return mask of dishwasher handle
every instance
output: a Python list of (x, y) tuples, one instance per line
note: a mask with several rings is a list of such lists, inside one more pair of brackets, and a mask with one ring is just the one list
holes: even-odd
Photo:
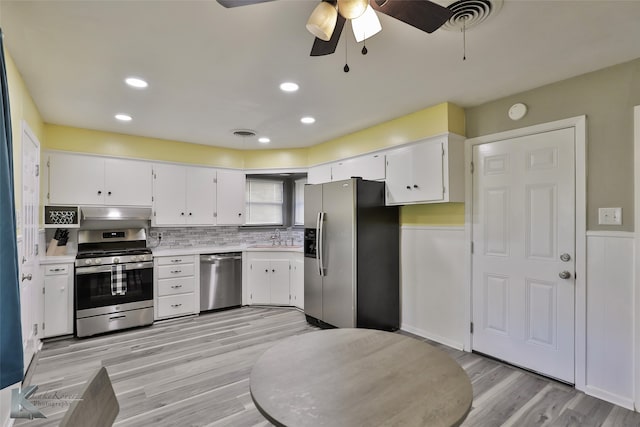
[(200, 255), (200, 262), (213, 263), (218, 261), (231, 260), (241, 260), (242, 257), (241, 253), (232, 253), (230, 254), (222, 254)]

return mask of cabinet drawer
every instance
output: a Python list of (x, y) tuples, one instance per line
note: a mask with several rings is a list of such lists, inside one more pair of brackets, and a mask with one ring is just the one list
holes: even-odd
[(158, 297), (158, 317), (170, 317), (193, 313), (195, 305), (194, 300), (194, 293), (186, 293), (188, 294), (183, 294), (160, 297)]
[(164, 257), (158, 257), (156, 258), (158, 265), (162, 266), (163, 265), (170, 265), (195, 263), (195, 255), (185, 255), (187, 256)]
[(69, 271), (69, 266), (67, 265), (48, 265), (50, 266), (45, 266), (44, 273), (46, 276), (57, 275), (66, 275)]
[(194, 292), (195, 286), (195, 278), (191, 277), (175, 277), (177, 278), (163, 279), (158, 279), (158, 296), (162, 296), (178, 294), (190, 292)]
[(183, 277), (194, 276), (195, 269), (194, 264), (177, 264), (175, 265), (167, 265), (159, 266), (158, 271), (158, 279), (172, 278), (177, 277)]

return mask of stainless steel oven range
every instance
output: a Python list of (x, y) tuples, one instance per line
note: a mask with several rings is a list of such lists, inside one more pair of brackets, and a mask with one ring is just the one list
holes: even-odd
[(133, 327), (153, 324), (153, 257), (150, 249), (146, 248), (146, 233), (144, 229), (124, 229), (122, 230), (82, 230), (78, 232), (78, 252), (75, 263), (75, 318), (76, 336), (83, 337)]

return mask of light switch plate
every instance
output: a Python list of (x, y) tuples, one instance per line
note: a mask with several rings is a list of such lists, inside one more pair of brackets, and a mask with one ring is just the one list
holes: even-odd
[(622, 225), (622, 208), (599, 208), (598, 213), (599, 213), (599, 217), (598, 221), (599, 225)]

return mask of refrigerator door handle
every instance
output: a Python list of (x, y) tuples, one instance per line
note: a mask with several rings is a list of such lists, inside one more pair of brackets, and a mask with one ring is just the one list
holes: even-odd
[(316, 259), (317, 271), (320, 276), (322, 276), (322, 271), (321, 266), (320, 255), (321, 251), (320, 246), (320, 220), (322, 213), (318, 211), (316, 219), (316, 234), (315, 232), (316, 240), (315, 244), (316, 252)]
[(319, 264), (318, 262), (319, 268), (319, 272), (320, 276), (325, 276), (325, 271), (323, 255), (324, 237), (324, 228), (325, 212), (319, 212), (319, 231), (317, 234), (319, 242), (318, 241), (317, 249)]

